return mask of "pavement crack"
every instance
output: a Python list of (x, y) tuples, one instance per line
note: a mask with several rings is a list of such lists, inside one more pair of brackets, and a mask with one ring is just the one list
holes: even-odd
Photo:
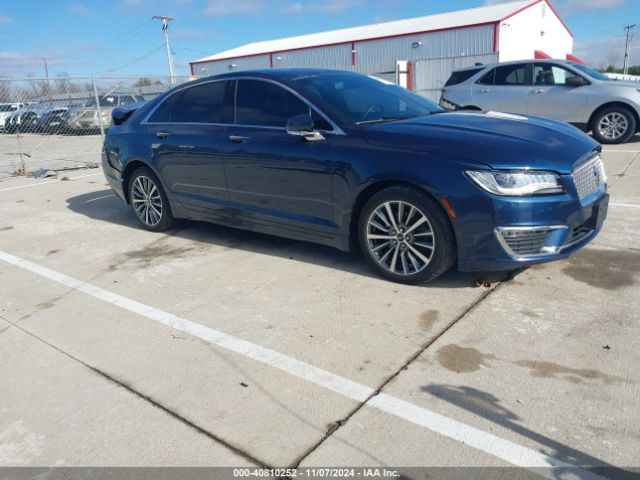
[(266, 464), (240, 448), (230, 443), (201, 426), (197, 424), (148, 395), (141, 392), (125, 381), (117, 378), (95, 366), (89, 364), (74, 355), (63, 350), (59, 347), (51, 343), (14, 322), (0, 315), (1, 318), (11, 325), (2, 330), (3, 331), (13, 326), (33, 338), (85, 367), (106, 380), (117, 385), (132, 394), (166, 413), (173, 418), (178, 421), (226, 448), (236, 454), (263, 468), (274, 468), (273, 466)]
[(640, 157), (640, 152), (637, 152), (620, 174), (615, 175), (616, 178), (612, 181), (610, 187), (612, 187), (625, 176), (627, 171), (635, 161), (637, 159)]
[[(404, 371), (408, 369), (410, 365), (432, 345), (455, 325), (478, 306), (491, 294), (504, 284), (500, 283), (494, 287), (487, 290), (480, 297), (442, 329), (439, 333), (424, 344), (415, 352), (394, 372), (385, 379), (370, 396), (360, 403), (349, 413), (343, 418), (331, 424), (325, 433), (321, 438), (294, 461), (290, 468), (298, 468), (302, 462), (343, 426), (374, 397), (380, 394), (382, 390)], [(510, 276), (508, 275), (502, 282), (510, 280)]]

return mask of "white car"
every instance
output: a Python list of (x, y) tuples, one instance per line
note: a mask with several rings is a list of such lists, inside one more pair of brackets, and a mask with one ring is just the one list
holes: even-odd
[(0, 130), (4, 128), (6, 120), (10, 116), (16, 111), (24, 104), (20, 103), (0, 103)]
[(490, 110), (545, 117), (570, 123), (585, 131), (591, 131), (597, 142), (610, 144), (627, 142), (640, 128), (640, 84), (633, 82), (614, 81), (602, 74), (576, 62), (560, 60), (530, 60), (490, 65), (481, 65), (453, 72), (443, 89), (440, 105), (448, 109), (463, 109)]

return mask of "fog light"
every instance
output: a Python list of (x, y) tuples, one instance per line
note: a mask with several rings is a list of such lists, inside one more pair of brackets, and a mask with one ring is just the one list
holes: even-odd
[(498, 227), (496, 230), (496, 235), (501, 245), (510, 256), (520, 259), (554, 254), (558, 252), (567, 234), (568, 228), (565, 226), (545, 226), (541, 227)]

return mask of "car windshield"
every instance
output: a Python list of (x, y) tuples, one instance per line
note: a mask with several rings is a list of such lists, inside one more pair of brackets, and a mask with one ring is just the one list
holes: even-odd
[(598, 80), (603, 80), (607, 81), (612, 80), (605, 75), (582, 64), (575, 62), (569, 62), (575, 68), (586, 74), (591, 77)]
[(333, 114), (337, 115), (344, 121), (351, 124), (369, 124), (417, 117), (443, 111), (440, 107), (426, 99), (399, 86), (366, 76), (338, 72), (329, 74), (317, 74), (301, 75), (290, 79), (291, 83), (307, 98), (331, 109)]

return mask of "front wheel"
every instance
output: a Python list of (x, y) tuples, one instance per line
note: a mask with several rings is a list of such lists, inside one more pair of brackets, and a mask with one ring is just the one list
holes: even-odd
[(130, 203), (138, 220), (145, 229), (153, 231), (163, 231), (168, 229), (173, 225), (174, 220), (168, 199), (160, 182), (156, 175), (148, 167), (141, 167), (133, 172), (128, 183)]
[(373, 195), (366, 203), (362, 210), (359, 221), (359, 239), (361, 248), (368, 262), (381, 276), (398, 283), (415, 284), (433, 280), (451, 267), (456, 259), (455, 237), (451, 226), (443, 210), (429, 195), (416, 189), (401, 186), (387, 188)]
[(604, 109), (597, 113), (592, 122), (592, 132), (594, 137), (599, 143), (606, 144), (617, 144), (627, 142), (634, 134), (636, 130), (636, 121), (632, 112), (628, 109), (623, 107), (613, 106)]

